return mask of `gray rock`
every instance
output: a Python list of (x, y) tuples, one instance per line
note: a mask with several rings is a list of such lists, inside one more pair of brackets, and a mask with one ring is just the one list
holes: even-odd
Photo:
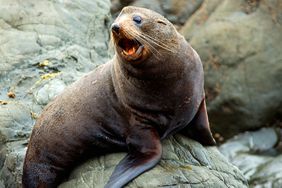
[(38, 104), (45, 105), (47, 105), (50, 100), (52, 100), (52, 99), (63, 91), (66, 85), (65, 84), (62, 80), (54, 79), (52, 80), (46, 84), (40, 89), (35, 93), (35, 97)]
[[(35, 0), (17, 1), (0, 0), (0, 102), (0, 187), (12, 188), (21, 186), (22, 165), (29, 136), (31, 132), (35, 119), (41, 111), (43, 106), (63, 90), (63, 88), (79, 78), (85, 73), (108, 60), (110, 53), (108, 50), (109, 35), (108, 30), (111, 19), (109, 12), (110, 10), (110, 0), (101, 0), (91, 1), (84, 0), (64, 1), (53, 1), (43, 0), (39, 2)], [(8, 91), (15, 94), (14, 98), (7, 95)]]
[[(156, 167), (141, 175), (128, 185), (127, 187), (194, 187), (217, 187), (215, 188), (234, 187), (242, 188), (248, 186), (247, 182), (239, 170), (234, 166), (230, 165), (227, 161), (218, 151), (215, 147), (204, 147), (197, 142), (179, 135), (177, 135), (163, 141), (163, 154), (161, 162)], [(58, 186), (61, 188), (81, 188), (85, 187), (94, 188), (98, 188), (103, 187), (117, 164), (125, 155), (124, 153), (102, 156), (88, 161), (75, 169), (72, 173), (68, 181)]]
[[(21, 187), (22, 164), (29, 136), (36, 117), (41, 111), (42, 107), (63, 90), (63, 88), (71, 83), (87, 72), (108, 59), (111, 53), (108, 49), (109, 36), (108, 31), (110, 19), (109, 13), (110, 9), (110, 2), (101, 0), (89, 1), (85, 0), (63, 1), (53, 1), (43, 0), (39, 2), (34, 0), (16, 1), (0, 0), (0, 100), (9, 102), (5, 105), (0, 103), (0, 187)], [(247, 183), (238, 169), (232, 165), (214, 148), (205, 148), (196, 142), (177, 135), (164, 142), (164, 153), (162, 162), (155, 168), (136, 179), (129, 187), (154, 187), (155, 185), (175, 187), (246, 187)], [(112, 154), (95, 159), (83, 164), (72, 172), (70, 180), (64, 183), (61, 187), (71, 186), (76, 187), (83, 186), (104, 185), (117, 163), (125, 154)], [(15, 98), (9, 98), (7, 94), (10, 91), (15, 93)], [(194, 9), (192, 5), (191, 11), (197, 9), (198, 4), (196, 2)], [(174, 10), (166, 7), (167, 11)]]
[(112, 9), (112, 13), (115, 14), (121, 10), (124, 6), (128, 6), (129, 5), (141, 7), (148, 8), (157, 12), (163, 15), (169, 20), (173, 23), (179, 25), (183, 25), (186, 21), (201, 5), (203, 1), (204, 0), (161, 0), (163, 1), (155, 0), (149, 0), (151, 1), (143, 0), (131, 0), (127, 1), (121, 0), (119, 1), (113, 1)]
[(242, 171), (249, 182), (251, 187), (277, 187), (281, 187), (282, 173), (281, 174), (282, 162), (282, 157), (281, 152), (278, 151), (276, 147), (281, 138), (276, 130), (272, 128), (264, 128), (257, 131), (251, 132), (247, 132), (234, 137), (219, 147), (219, 149), (228, 159), (232, 163), (236, 166)]
[(237, 134), (240, 132), (261, 127), (267, 124), (272, 123), (275, 118), (281, 117), (282, 101), (282, 55), (281, 51), (282, 43), (282, 19), (281, 12), (282, 4), (277, 1), (241, 1), (233, 1), (226, 0), (222, 1), (205, 1), (201, 7), (187, 22), (181, 31), (185, 37), (198, 52), (204, 64), (205, 74), (205, 83), (206, 89), (208, 110), (211, 123), (214, 130), (227, 138)]
[(234, 160), (238, 154), (242, 153), (243, 152), (260, 152), (268, 150), (274, 147), (279, 141), (279, 136), (276, 130), (272, 128), (263, 128), (258, 131), (252, 132), (247, 132), (236, 136), (220, 146), (220, 149), (223, 154), (228, 157), (229, 160)]
[(21, 188), (21, 180), (24, 156), (26, 152), (26, 147), (27, 143), (26, 139), (21, 141), (9, 142), (3, 147), (2, 145), (0, 152), (0, 160), (1, 164), (0, 177), (0, 188), (1, 186), (2, 188), (1, 183), (2, 181), (3, 187), (10, 188)]
[(172, 22), (172, 23), (177, 24), (183, 25), (192, 14), (198, 9), (199, 9), (202, 4), (204, 0), (164, 0), (162, 1), (158, 1), (160, 2), (160, 6), (164, 12), (164, 16)]
[(145, 1), (147, 0), (137, 0), (130, 4), (130, 5), (134, 6), (147, 8), (155, 11), (163, 15), (164, 15), (164, 11), (161, 6), (159, 1), (157, 0)]
[[(30, 101), (33, 101), (33, 93), (42, 88), (46, 82), (40, 85), (41, 77), (47, 74), (58, 73), (63, 73), (61, 79), (68, 84), (80, 77), (82, 73), (88, 72), (96, 66), (107, 61), (109, 57), (108, 48), (109, 35), (108, 30), (109, 23), (111, 19), (109, 12), (110, 1), (89, 1), (85, 0), (79, 1), (40, 1), (30, 0), (10, 3), (10, 1), (0, 0), (0, 9), (0, 53), (1, 57), (0, 62), (0, 96), (3, 100), (7, 99), (6, 93), (11, 90), (17, 94), (17, 98), (23, 98)], [(49, 65), (39, 66), (39, 64), (47, 60), (51, 63)], [(65, 75), (68, 80), (63, 80)]]
[(18, 102), (7, 101), (7, 105), (0, 105), (0, 123), (1, 121), (0, 128), (0, 143), (3, 144), (9, 142), (16, 141), (28, 138), (34, 122), (34, 120), (31, 115), (31, 110), (25, 106), (25, 105)]
[(282, 170), (281, 172), (282, 166), (282, 155), (279, 155), (273, 159), (261, 165), (257, 171), (253, 175), (250, 182), (254, 188), (265, 188), (269, 187), (276, 188), (280, 188), (282, 184)]

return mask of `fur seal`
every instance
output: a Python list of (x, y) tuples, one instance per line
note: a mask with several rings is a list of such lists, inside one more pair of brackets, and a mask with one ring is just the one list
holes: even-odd
[(179, 132), (192, 138), (205, 145), (214, 145), (215, 143), (210, 130), (206, 108), (204, 92), (204, 78), (201, 60), (195, 51), (176, 30), (172, 24), (162, 16), (157, 13), (147, 9), (134, 7), (125, 7), (112, 25), (111, 32), (116, 53), (112, 60), (94, 70), (74, 83), (47, 105), (35, 125), (31, 135), (24, 163), (22, 183), (24, 188), (49, 187), (56, 187), (62, 182), (71, 168), (84, 156), (102, 155), (109, 152), (128, 151), (126, 157), (118, 164), (105, 187), (110, 188), (122, 187), (139, 175), (155, 166), (160, 161), (162, 152), (161, 140), (174, 133)]

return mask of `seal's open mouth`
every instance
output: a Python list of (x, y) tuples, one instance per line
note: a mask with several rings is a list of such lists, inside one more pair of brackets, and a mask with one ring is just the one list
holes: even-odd
[(144, 47), (141, 43), (134, 39), (131, 39), (123, 38), (119, 40), (118, 45), (122, 50), (122, 55), (128, 60), (136, 60), (141, 57)]

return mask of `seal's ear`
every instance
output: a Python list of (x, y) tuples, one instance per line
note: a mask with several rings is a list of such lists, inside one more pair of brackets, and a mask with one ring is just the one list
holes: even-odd
[(211, 146), (216, 145), (216, 143), (214, 139), (210, 130), (210, 128), (208, 118), (206, 107), (205, 99), (204, 98), (200, 105), (198, 111), (191, 122), (182, 130), (181, 131), (182, 134), (187, 136), (201, 143), (201, 144)]
[(163, 20), (159, 19), (157, 19), (157, 23), (164, 24), (162, 25), (167, 25)]

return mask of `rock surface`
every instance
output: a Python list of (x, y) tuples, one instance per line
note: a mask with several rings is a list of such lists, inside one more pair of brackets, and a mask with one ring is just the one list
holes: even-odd
[[(247, 182), (238, 169), (234, 166), (230, 165), (222, 155), (218, 151), (216, 147), (204, 147), (198, 143), (192, 140), (179, 135), (166, 139), (163, 143), (163, 154), (161, 162), (154, 168), (138, 177), (126, 187), (146, 187), (150, 188), (157, 187), (214, 187), (218, 188), (233, 187), (243, 188), (248, 186)], [(81, 188), (85, 187), (94, 188), (101, 188), (105, 185), (116, 165), (125, 155), (124, 153), (119, 153), (100, 157), (96, 159), (90, 160), (74, 170), (71, 175), (69, 181), (66, 182), (60, 185), (59, 188)]]
[(280, 188), (282, 184), (282, 171), (281, 173), (282, 165), (281, 133), (278, 129), (268, 128), (264, 128), (254, 132), (248, 132), (239, 135), (229, 140), (224, 144), (219, 147), (219, 149), (228, 159), (231, 162), (239, 168), (243, 172), (245, 176), (248, 180), (251, 187), (257, 187), (255, 188), (265, 187)]
[(117, 14), (122, 8), (124, 6), (128, 6), (128, 5), (141, 7), (148, 8), (157, 12), (163, 15), (164, 16), (173, 23), (177, 25), (183, 25), (190, 16), (200, 7), (203, 2), (203, 0), (161, 0), (163, 1), (155, 0), (126, 0), (128, 1), (120, 0), (114, 0), (112, 5), (112, 9), (111, 9), (113, 14)]
[[(108, 51), (109, 45), (108, 27), (111, 21), (109, 0), (99, 0), (89, 1), (85, 0), (63, 1), (34, 0), (16, 1), (0, 0), (0, 187), (21, 187), (22, 164), (31, 130), (36, 118), (43, 107), (67, 86), (85, 73), (108, 60), (112, 53)], [(215, 130), (225, 136), (229, 137), (242, 131), (259, 127), (282, 116), (281, 88), (282, 78), (281, 47), (282, 3), (277, 0), (272, 1), (184, 0), (179, 1), (173, 0), (158, 1), (126, 0), (127, 1), (112, 1), (117, 6), (115, 12), (125, 5), (131, 4), (150, 8), (163, 14), (174, 23), (180, 25), (186, 22), (181, 31), (199, 53), (205, 65), (209, 116)], [(158, 166), (134, 180), (128, 187), (246, 187), (247, 183), (238, 169), (226, 161), (216, 148), (205, 148), (192, 140), (176, 136), (164, 141), (163, 159)], [(273, 129), (264, 129), (256, 133), (247, 133), (227, 142), (220, 149), (233, 164), (238, 165), (253, 187), (277, 187), (281, 186), (281, 150), (276, 147), (279, 137)], [(73, 171), (69, 180), (60, 187), (78, 187), (82, 186), (97, 187), (104, 185), (115, 166), (124, 155), (124, 153), (104, 156), (86, 162)]]
[(53, 1), (43, 0), (39, 2), (35, 0), (15, 1), (0, 0), (0, 116), (0, 187), (12, 188), (21, 186), (22, 165), (29, 136), (36, 118), (41, 111), (42, 107), (48, 103), (55, 96), (61, 92), (65, 87), (96, 66), (105, 62), (109, 58), (108, 47), (109, 36), (108, 30), (111, 19), (110, 13), (110, 2), (102, 0), (92, 1), (83, 0), (67, 1)]
[[(44, 0), (39, 2), (32, 0), (14, 2), (0, 0), (0, 51), (1, 57), (0, 70), (0, 139), (1, 143), (0, 154), (0, 187), (21, 187), (21, 179), (23, 159), (25, 154), (29, 136), (36, 118), (40, 113), (42, 108), (68, 85), (85, 73), (109, 59), (108, 48), (109, 36), (107, 31), (109, 27), (110, 18), (109, 14), (110, 8), (110, 2), (101, 0), (93, 1), (50, 1)], [(228, 163), (215, 148), (206, 149), (194, 141), (185, 141), (180, 136), (176, 138), (166, 142), (166, 146), (169, 150), (165, 153), (163, 162), (155, 169), (141, 177), (131, 187), (142, 185), (144, 187), (156, 185), (194, 184), (203, 186), (215, 184), (222, 187), (226, 185), (242, 187), (247, 184), (239, 170)], [(97, 175), (88, 169), (103, 169), (103, 165), (94, 160), (84, 164), (73, 172), (71, 177), (78, 177), (65, 183), (62, 187), (72, 185), (76, 186), (97, 183), (103, 185), (108, 178), (112, 169), (123, 154), (115, 154), (101, 157), (110, 168), (105, 169), (105, 178), (90, 179)], [(173, 148), (172, 145), (179, 143), (179, 146)], [(80, 168), (84, 173), (80, 174)], [(85, 184), (79, 184), (81, 180)], [(154, 181), (145, 180), (150, 178)], [(97, 171), (101, 175), (101, 170)]]
[(271, 123), (276, 119), (282, 116), (281, 110), (282, 106), (282, 52), (281, 54), (282, 42), (282, 5), (282, 1), (231, 1), (227, 0), (221, 1), (216, 0), (214, 1), (205, 1), (201, 6), (186, 23), (181, 30), (185, 37), (198, 52), (204, 64), (205, 72), (205, 82), (209, 115), (214, 131), (228, 138), (241, 132), (261, 127)]

